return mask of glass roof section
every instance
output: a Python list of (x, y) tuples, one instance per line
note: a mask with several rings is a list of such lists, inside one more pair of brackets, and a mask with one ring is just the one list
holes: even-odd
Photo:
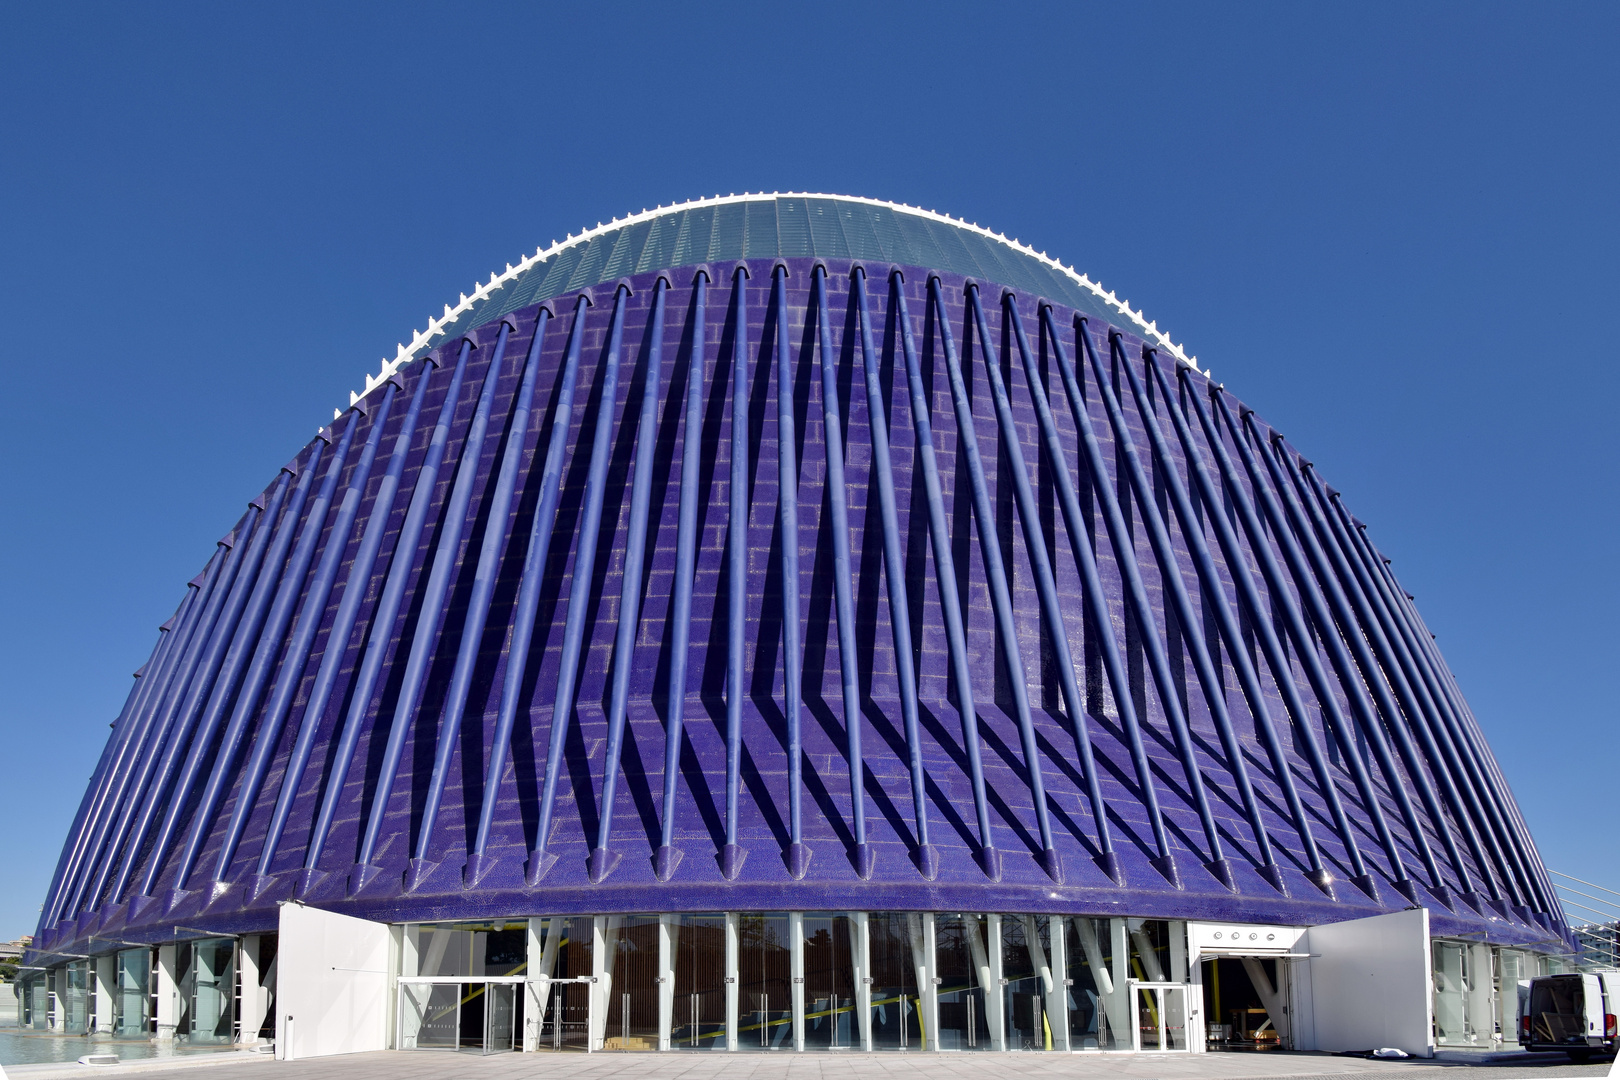
[(649, 211), (591, 229), (539, 251), (482, 284), (414, 335), (353, 400), (426, 350), (471, 329), (533, 304), (645, 271), (743, 259), (819, 257), (908, 265), (973, 277), (1074, 308), (1134, 332), (1183, 362), (1195, 363), (1152, 322), (1088, 278), (1043, 254), (982, 228), (929, 211), (870, 199), (829, 195), (761, 194), (711, 198)]

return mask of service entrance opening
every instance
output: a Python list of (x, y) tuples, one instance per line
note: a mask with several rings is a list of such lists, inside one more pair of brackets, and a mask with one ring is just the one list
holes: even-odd
[(1289, 965), (1286, 959), (1276, 957), (1221, 955), (1202, 959), (1203, 1014), (1207, 1018), (1206, 1049), (1213, 1051), (1248, 1051), (1292, 1048), (1291, 1029), (1287, 1012)]

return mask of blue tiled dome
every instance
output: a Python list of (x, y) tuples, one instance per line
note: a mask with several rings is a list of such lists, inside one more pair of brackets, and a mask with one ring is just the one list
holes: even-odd
[(251, 503), (183, 594), (115, 727), (65, 846), (36, 944), (70, 952), (95, 938), (157, 940), (178, 924), (234, 934), (269, 930), (286, 898), (389, 921), (620, 911), (997, 910), (1320, 923), (1424, 904), (1440, 931), (1524, 944), (1567, 933), (1537, 851), (1487, 744), (1415, 608), (1344, 501), (1291, 444), (1204, 375), (1155, 326), (1070, 269), (983, 230), (902, 206), (823, 196), (747, 196), (684, 205), (601, 226), (499, 273), (429, 325)]

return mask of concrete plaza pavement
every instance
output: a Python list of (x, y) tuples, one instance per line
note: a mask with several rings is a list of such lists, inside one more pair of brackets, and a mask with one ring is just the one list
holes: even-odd
[(145, 1080), (317, 1080), (1514, 1080), (1519, 1077), (1600, 1077), (1610, 1075), (1609, 1062), (1575, 1066), (1560, 1054), (1443, 1053), (1433, 1060), (1388, 1061), (1310, 1053), (1126, 1055), (849, 1053), (795, 1054), (507, 1054), (484, 1057), (472, 1054), (388, 1051), (280, 1062), (261, 1055), (228, 1054), (213, 1062), (201, 1059), (150, 1061), (103, 1068), (67, 1064), (15, 1066), (7, 1071), (12, 1080), (30, 1080), (108, 1072)]

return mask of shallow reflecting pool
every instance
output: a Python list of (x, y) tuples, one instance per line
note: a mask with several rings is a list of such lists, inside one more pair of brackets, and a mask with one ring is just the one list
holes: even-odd
[(0, 1066), (76, 1061), (79, 1057), (92, 1053), (113, 1053), (123, 1060), (215, 1053), (235, 1049), (230, 1047), (158, 1046), (146, 1040), (120, 1040), (105, 1036), (74, 1036), (23, 1030), (11, 1024), (0, 1024)]

